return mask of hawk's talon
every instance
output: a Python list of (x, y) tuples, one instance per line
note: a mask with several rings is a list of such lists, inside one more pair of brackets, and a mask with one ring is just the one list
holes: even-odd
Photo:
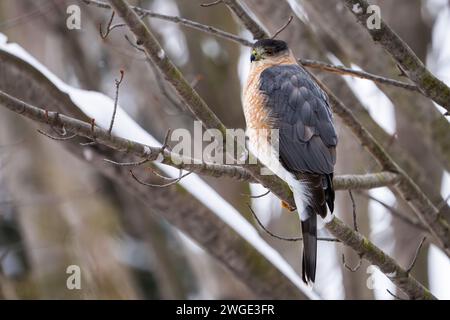
[(291, 206), (289, 205), (291, 204), (289, 204), (283, 200), (281, 200), (281, 206), (286, 209), (290, 211), (288, 212), (292, 212), (296, 210), (296, 208)]

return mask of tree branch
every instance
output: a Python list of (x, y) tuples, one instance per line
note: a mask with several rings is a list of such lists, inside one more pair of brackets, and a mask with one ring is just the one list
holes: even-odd
[[(189, 28), (197, 30), (208, 33), (221, 38), (226, 39), (245, 46), (250, 46), (253, 44), (247, 40), (235, 35), (211, 26), (207, 25), (187, 19), (181, 17), (175, 16), (166, 15), (154, 12), (150, 10), (135, 6), (131, 6), (132, 9), (142, 17), (140, 18), (149, 17), (154, 18), (180, 24)], [(107, 2), (95, 0), (80, 0), (89, 5), (93, 5), (105, 9), (111, 9), (111, 5)]]
[(408, 224), (412, 227), (417, 229), (417, 230), (429, 233), (429, 232), (428, 228), (423, 225), (415, 216), (411, 215), (407, 215), (405, 214), (401, 211), (387, 204), (379, 199), (374, 197), (367, 193), (361, 192), (359, 194), (371, 200), (376, 202), (382, 206), (390, 212), (392, 216), (393, 216), (399, 219)]
[[(115, 152), (98, 144), (89, 148), (89, 155), (85, 152), (87, 148), (80, 148), (79, 138), (60, 144), (74, 155), (116, 183), (119, 188), (137, 202), (142, 209), (132, 213), (133, 218), (128, 214), (123, 214), (122, 219), (137, 219), (144, 229), (150, 228), (149, 215), (155, 215), (169, 223), (190, 237), (253, 292), (257, 297), (269, 299), (307, 299), (311, 296), (299, 289), (302, 285), (300, 278), (296, 277), (283, 260), (273, 260), (265, 253), (276, 253), (258, 238), (251, 242), (245, 235), (218, 216), (218, 211), (207, 206), (180, 185), (164, 188), (156, 188), (149, 192), (148, 188), (131, 180), (127, 168), (105, 165), (104, 158), (113, 159), (118, 162), (130, 162), (132, 154)], [(50, 106), (54, 110), (70, 115), (89, 123), (90, 119), (73, 102), (69, 96), (53, 84), (39, 69), (43, 67), (35, 62), (32, 66), (26, 61), (0, 50), (1, 61), (0, 66), (0, 88), (15, 96), (19, 96), (23, 100), (41, 107)], [(145, 174), (146, 168), (136, 167), (136, 173)], [(151, 181), (156, 183), (161, 181), (150, 174)]]
[(397, 184), (400, 180), (400, 175), (387, 171), (384, 172), (377, 173), (358, 175), (344, 175), (336, 176), (333, 181), (333, 185), (335, 190), (345, 190), (350, 189), (355, 190), (360, 189), (369, 189), (376, 188), (384, 186), (391, 186)]
[(419, 88), (422, 93), (443, 107), (450, 112), (450, 88), (443, 82), (435, 77), (425, 66), (406, 43), (382, 20), (379, 28), (375, 28), (369, 29), (366, 22), (373, 13), (368, 12), (369, 3), (365, 0), (345, 0), (344, 2), (349, 11), (356, 17), (358, 21), (369, 33), (374, 41), (382, 46), (397, 62), (405, 73)]
[[(96, 126), (92, 129), (91, 124), (59, 113), (37, 108), (0, 91), (0, 103), (10, 110), (33, 120), (47, 125), (54, 128), (62, 129), (73, 134), (69, 137), (80, 136), (93, 140), (114, 150), (134, 155), (144, 160), (126, 163), (119, 163), (105, 159), (108, 162), (120, 166), (138, 166), (150, 161), (156, 161), (173, 167), (181, 170), (185, 170), (199, 174), (218, 178), (221, 177), (227, 177), (235, 180), (246, 181), (253, 183), (258, 183), (246, 170), (239, 166), (208, 163), (194, 163), (193, 159), (181, 156), (164, 148), (144, 145), (133, 141), (112, 135), (109, 131)], [(389, 172), (380, 172), (380, 173), (360, 175), (345, 175), (335, 177), (334, 182), (336, 189), (369, 189), (397, 183), (399, 180), (397, 175)]]
[[(123, 0), (109, 0), (116, 11), (123, 19), (135, 36), (138, 44), (142, 46), (148, 56), (159, 69), (178, 94), (180, 98), (184, 101), (196, 118), (201, 121), (203, 126), (208, 129), (213, 128), (219, 130), (225, 138), (225, 144), (234, 143), (235, 138), (229, 134), (224, 125), (212, 111), (200, 96), (190, 85), (180, 72), (165, 54), (164, 51), (154, 36), (132, 8)], [(288, 198), (292, 207), (295, 207), (291, 189), (275, 175), (261, 175), (262, 166), (259, 164), (244, 164), (243, 167), (260, 183), (266, 187), (270, 187), (272, 192), (282, 199)], [(238, 154), (245, 150), (245, 146), (236, 141), (237, 143)], [(249, 158), (257, 158), (250, 154)], [(228, 146), (224, 150), (231, 150)]]
[(376, 75), (363, 71), (356, 70), (342, 66), (338, 66), (323, 62), (319, 61), (304, 59), (297, 59), (303, 66), (310, 68), (314, 68), (343, 75), (349, 75), (351, 76), (374, 81), (381, 84), (394, 86), (399, 87), (404, 89), (422, 93), (416, 85), (384, 77)]
[(331, 222), (327, 223), (327, 230), (334, 236), (353, 249), (363, 258), (371, 262), (376, 261), (375, 265), (399, 288), (408, 295), (410, 299), (435, 300), (435, 298), (428, 289), (427, 289), (414, 278), (403, 268), (398, 265), (396, 261), (377, 247), (366, 238), (359, 233), (346, 226), (343, 222), (336, 218), (334, 218)]
[[(368, 72), (357, 70), (320, 61), (299, 58), (299, 63), (306, 67), (323, 70), (329, 72), (370, 80), (381, 84), (394, 86), (411, 91), (422, 93), (416, 85), (377, 75)], [(180, 17), (161, 14), (136, 6), (129, 6), (134, 10), (141, 15), (141, 18), (148, 17), (164, 20), (183, 25), (189, 28), (192, 28), (239, 44), (244, 46), (251, 47), (253, 43), (245, 39), (212, 26), (206, 25)], [(111, 8), (110, 4), (106, 2), (97, 0), (80, 0), (89, 5), (93, 5), (101, 8), (110, 10)]]
[(238, 0), (222, 0), (228, 6), (230, 10), (234, 12), (247, 29), (251, 32), (255, 40), (257, 40), (270, 37), (268, 33), (257, 23), (243, 7)]
[[(10, 110), (23, 116), (44, 124), (60, 129), (64, 128), (71, 133), (76, 133), (81, 136), (92, 139), (95, 137), (97, 143), (102, 144), (121, 152), (130, 153), (143, 156), (147, 159), (156, 159), (161, 152), (161, 148), (154, 148), (111, 135), (105, 130), (98, 127), (92, 128), (91, 124), (62, 115), (57, 112), (51, 112), (32, 106), (9, 95), (0, 91), (0, 103)], [(346, 226), (335, 217), (331, 222), (327, 224), (327, 228), (340, 240), (353, 248), (360, 246), (358, 243), (363, 236)], [(421, 288), (414, 278), (409, 276), (406, 278), (401, 278), (399, 288), (403, 289), (412, 298), (434, 298)], [(382, 257), (388, 257), (382, 251), (377, 248), (366, 239), (365, 246), (357, 253), (366, 252), (367, 259), (377, 265), (380, 265), (382, 260), (376, 260)], [(386, 268), (398, 270), (402, 270), (390, 257), (390, 264), (386, 264)], [(419, 292), (423, 292), (423, 296), (416, 296)]]

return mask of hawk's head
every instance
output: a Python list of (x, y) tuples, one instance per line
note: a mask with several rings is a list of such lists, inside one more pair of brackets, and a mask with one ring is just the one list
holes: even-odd
[(276, 57), (280, 55), (286, 54), (289, 50), (286, 42), (280, 40), (270, 39), (263, 39), (256, 42), (252, 47), (251, 56), (250, 58), (251, 62), (255, 61), (259, 61), (268, 58)]

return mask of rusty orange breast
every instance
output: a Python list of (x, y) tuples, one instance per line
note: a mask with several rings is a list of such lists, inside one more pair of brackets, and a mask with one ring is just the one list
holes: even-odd
[(260, 77), (261, 73), (268, 66), (262, 65), (260, 66), (252, 67), (249, 74), (246, 85), (244, 86), (243, 95), (243, 106), (247, 127), (251, 129), (270, 129), (269, 112), (266, 106), (265, 97), (263, 93), (259, 90), (260, 82)]

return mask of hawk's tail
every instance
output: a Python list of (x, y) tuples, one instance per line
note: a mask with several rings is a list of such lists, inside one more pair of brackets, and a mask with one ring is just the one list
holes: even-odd
[(297, 196), (295, 191), (294, 196), (301, 222), (303, 242), (302, 277), (304, 282), (309, 284), (315, 282), (317, 254), (317, 215), (325, 218), (327, 211), (327, 203), (331, 213), (333, 210), (334, 196), (334, 192), (332, 184), (332, 175), (321, 175), (303, 174), (301, 177), (297, 176), (303, 186), (303, 190), (305, 197), (301, 198)]
[(317, 252), (317, 215), (313, 211), (312, 206), (306, 206), (305, 210), (309, 211), (309, 218), (304, 221), (301, 221), (302, 234), (303, 240), (303, 247), (302, 270), (302, 278), (305, 283), (309, 284), (315, 281), (316, 268)]

